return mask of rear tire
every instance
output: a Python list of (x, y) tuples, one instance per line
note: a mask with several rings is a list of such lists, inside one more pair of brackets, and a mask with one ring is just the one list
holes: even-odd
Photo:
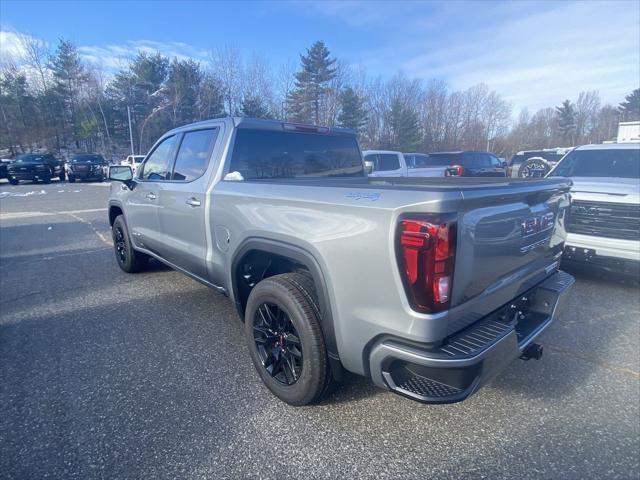
[(288, 404), (296, 406), (305, 405), (318, 401), (328, 389), (332, 382), (332, 376), (320, 323), (320, 311), (317, 305), (313, 285), (308, 276), (298, 273), (287, 273), (267, 278), (259, 282), (250, 293), (245, 314), (245, 335), (252, 361), (262, 380), (273, 394)]
[(518, 173), (519, 177), (524, 178), (541, 178), (547, 175), (551, 169), (549, 165), (543, 158), (537, 157), (532, 157), (525, 161), (520, 167)]
[(46, 174), (44, 175), (43, 175), (42, 179), (41, 179), (44, 184), (50, 184), (51, 182), (51, 176), (50, 174)]
[(127, 226), (123, 215), (118, 215), (114, 221), (112, 228), (112, 236), (114, 243), (114, 249), (117, 262), (121, 269), (128, 273), (136, 273), (142, 271), (147, 265), (149, 258), (146, 254), (136, 251), (132, 246)]

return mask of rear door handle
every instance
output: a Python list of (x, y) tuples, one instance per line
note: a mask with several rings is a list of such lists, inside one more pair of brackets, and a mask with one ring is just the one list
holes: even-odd
[(185, 203), (190, 206), (195, 207), (201, 206), (201, 202), (197, 199), (193, 197), (192, 197), (187, 200), (186, 201)]
[(155, 194), (153, 193), (148, 193), (146, 196), (147, 199), (151, 200), (155, 200), (157, 198)]

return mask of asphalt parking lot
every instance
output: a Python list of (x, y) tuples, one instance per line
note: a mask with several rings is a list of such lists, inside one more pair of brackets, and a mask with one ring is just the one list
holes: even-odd
[(541, 361), (517, 362), (471, 399), (454, 405), (424, 406), (374, 387), (369, 380), (355, 376), (318, 406), (294, 408), (280, 402), (262, 385), (250, 361), (236, 314), (228, 299), (154, 262), (149, 271), (135, 275), (123, 274), (114, 261), (105, 206), (109, 189), (107, 184), (61, 183), (12, 186), (2, 181), (0, 192), (0, 477), (7, 478), (496, 478), (638, 478), (640, 451), (640, 291), (637, 286), (609, 276), (576, 272), (577, 281), (567, 311), (542, 337), (546, 353)]

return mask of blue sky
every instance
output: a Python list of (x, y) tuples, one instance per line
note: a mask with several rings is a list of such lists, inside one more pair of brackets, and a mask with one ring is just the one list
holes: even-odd
[(368, 2), (194, 2), (190, 1), (102, 2), (38, 2), (3, 0), (0, 4), (1, 54), (20, 53), (13, 32), (26, 33), (54, 44), (60, 36), (74, 40), (85, 58), (112, 70), (139, 48), (206, 61), (208, 50), (231, 45), (248, 55), (256, 54), (266, 57), (274, 68), (288, 60), (297, 62), (299, 53), (316, 40), (324, 40), (334, 55), (356, 69), (363, 68), (369, 76), (389, 77), (401, 70), (412, 78), (446, 80), (452, 89), (463, 89), (483, 81), (513, 103), (516, 108), (526, 106), (532, 109), (559, 104), (565, 98), (575, 98), (580, 90), (598, 90), (605, 102), (619, 103), (625, 94), (640, 86), (640, 3), (636, 0), (617, 2), (576, 1), (570, 2)]

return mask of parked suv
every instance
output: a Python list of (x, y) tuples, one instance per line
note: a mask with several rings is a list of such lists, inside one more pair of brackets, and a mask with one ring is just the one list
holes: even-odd
[(506, 162), (501, 161), (498, 157), (491, 153), (478, 151), (461, 151), (459, 152), (446, 152), (430, 153), (429, 156), (441, 162), (446, 162), (450, 165), (445, 172), (445, 176), (482, 177), (506, 177)]
[(142, 270), (150, 256), (229, 296), (243, 321), (249, 353), (260, 378), (278, 398), (297, 406), (318, 400), (334, 379), (342, 379), (345, 370), (371, 377), (377, 385), (423, 403), (448, 403), (465, 399), (517, 358), (539, 358), (543, 350), (535, 341), (557, 316), (574, 278), (557, 269), (565, 240), (564, 217), (569, 204), (570, 181), (559, 177), (533, 180), (410, 178), (368, 178), (354, 131), (243, 118), (225, 118), (183, 126), (161, 136), (134, 177), (129, 166), (112, 166), (109, 211), (116, 262), (125, 273)]
[(7, 171), (9, 182), (13, 185), (18, 185), (21, 180), (40, 181), (46, 183), (50, 183), (53, 178), (58, 177), (60, 181), (65, 181), (65, 174), (64, 163), (58, 160), (52, 154), (40, 154), (30, 153), (28, 154), (22, 154), (17, 156), (15, 161), (11, 163), (7, 167)]
[(609, 144), (580, 146), (566, 155), (549, 175), (551, 177), (569, 177), (573, 180), (572, 195), (572, 204), (566, 225), (568, 233), (563, 262), (575, 262), (592, 265), (609, 270), (624, 273), (630, 273), (636, 276), (640, 273), (640, 144)]
[(69, 182), (73, 183), (77, 180), (92, 180), (103, 181), (107, 174), (107, 169), (108, 163), (101, 155), (93, 154), (78, 154), (73, 157), (70, 163), (66, 164), (67, 172)]

